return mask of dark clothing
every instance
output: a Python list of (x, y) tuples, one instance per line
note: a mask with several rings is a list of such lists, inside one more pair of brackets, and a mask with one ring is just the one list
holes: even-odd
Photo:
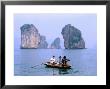
[(67, 65), (67, 59), (62, 58), (64, 59), (62, 59), (62, 64), (63, 66)]
[(63, 65), (65, 60), (63, 59), (62, 59), (62, 63)]

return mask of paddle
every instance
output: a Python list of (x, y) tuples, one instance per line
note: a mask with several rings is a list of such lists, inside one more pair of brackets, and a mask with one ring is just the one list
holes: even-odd
[[(37, 66), (40, 66), (38, 65), (33, 66), (30, 68), (33, 68)], [(42, 64), (39, 64), (41, 65), (44, 64), (43, 62)]]

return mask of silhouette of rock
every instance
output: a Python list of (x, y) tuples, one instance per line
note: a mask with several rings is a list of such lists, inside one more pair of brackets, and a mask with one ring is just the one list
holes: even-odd
[(66, 49), (74, 49), (77, 48), (75, 49), (80, 48), (85, 48), (85, 42), (82, 37), (81, 35), (81, 31), (76, 28), (73, 26), (70, 25), (72, 24), (69, 24), (65, 25), (65, 26), (62, 30), (61, 34), (63, 35), (64, 43), (65, 50)]
[(38, 48), (47, 48), (48, 46), (48, 42), (47, 44), (46, 37), (44, 36), (40, 36), (40, 43)]
[(51, 45), (50, 49), (51, 48), (60, 49), (61, 48), (60, 43), (60, 38), (59, 37), (55, 39)]

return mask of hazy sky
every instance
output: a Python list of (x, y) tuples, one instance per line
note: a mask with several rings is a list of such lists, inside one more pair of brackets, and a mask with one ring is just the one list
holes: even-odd
[(46, 39), (49, 44), (50, 45), (53, 41), (55, 38), (60, 37), (61, 39), (61, 45), (64, 49), (63, 45), (63, 41), (64, 41), (61, 34), (62, 29), (65, 25), (70, 24), (73, 26), (74, 26), (80, 30), (82, 34), (83, 39), (84, 39), (86, 44), (86, 48), (89, 48), (96, 47), (97, 43), (96, 44), (97, 40), (97, 15), (95, 14), (74, 14), (68, 13), (70, 14), (65, 13), (59, 14), (45, 13), (41, 14), (43, 13), (39, 14), (15, 14), (14, 17), (14, 31), (15, 45), (20, 46), (21, 34), (20, 27), (25, 24), (33, 24), (38, 30), (40, 34), (46, 36)]

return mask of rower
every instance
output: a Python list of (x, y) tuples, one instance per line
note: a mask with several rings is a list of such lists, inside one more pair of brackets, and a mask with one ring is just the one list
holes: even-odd
[(62, 66), (67, 66), (67, 62), (69, 61), (66, 57), (65, 55), (62, 60)]

